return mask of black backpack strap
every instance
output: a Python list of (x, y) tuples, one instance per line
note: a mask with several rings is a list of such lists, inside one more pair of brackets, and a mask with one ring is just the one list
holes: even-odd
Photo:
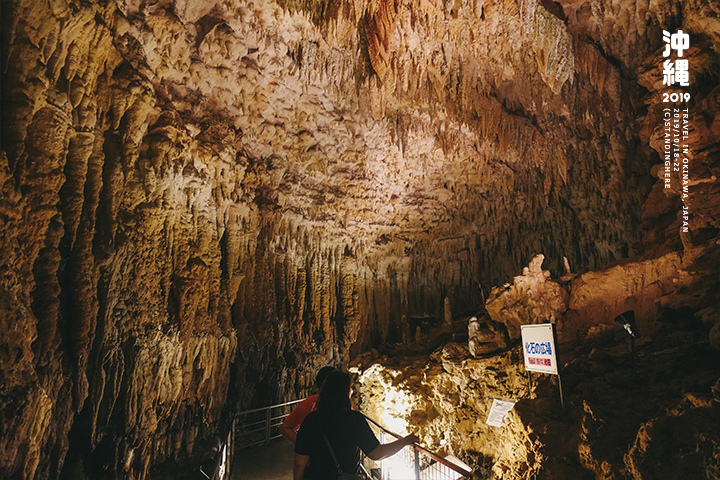
[(326, 435), (324, 433), (323, 435), (324, 439), (327, 445), (338, 472), (340, 474), (344, 473), (342, 470), (340, 465), (336, 457), (329, 441)]

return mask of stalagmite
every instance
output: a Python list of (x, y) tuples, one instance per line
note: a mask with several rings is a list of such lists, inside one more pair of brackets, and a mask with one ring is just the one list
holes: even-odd
[(452, 313), (450, 299), (447, 297), (445, 297), (444, 302), (443, 315), (443, 319), (446, 324), (451, 324), (452, 322)]
[(402, 315), (401, 319), (402, 341), (405, 344), (409, 344), (411, 341), (411, 329), (410, 324), (406, 315)]

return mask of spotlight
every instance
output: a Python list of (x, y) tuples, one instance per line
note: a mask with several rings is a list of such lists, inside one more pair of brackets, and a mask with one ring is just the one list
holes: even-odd
[(634, 355), (634, 345), (635, 339), (640, 337), (639, 331), (635, 322), (635, 315), (633, 310), (629, 310), (615, 317), (614, 321), (624, 328), (630, 336), (630, 356), (633, 357)]
[(639, 332), (635, 323), (635, 316), (633, 310), (629, 310), (619, 315), (613, 320), (625, 329), (631, 337), (635, 339), (640, 337)]

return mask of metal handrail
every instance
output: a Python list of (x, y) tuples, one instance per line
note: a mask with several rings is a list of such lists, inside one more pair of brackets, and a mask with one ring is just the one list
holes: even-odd
[(229, 480), (230, 476), (230, 469), (232, 464), (233, 444), (232, 446), (233, 436), (233, 431), (228, 431), (224, 439), (217, 436), (214, 437), (214, 445), (210, 451), (211, 455), (205, 457), (198, 467), (197, 472), (202, 475), (205, 479), (212, 480)]
[[(431, 451), (415, 443), (411, 446), (415, 451), (427, 456), (446, 467), (466, 477), (474, 478), (473, 472), (468, 471), (461, 467), (451, 462)], [(382, 431), (398, 439), (404, 438), (403, 437), (389, 430), (371, 418), (363, 414), (366, 419)], [(419, 470), (418, 459), (416, 456), (415, 461), (416, 478), (417, 476), (419, 479)]]
[[(298, 404), (304, 399), (300, 399), (279, 404), (242, 411), (235, 414), (233, 418), (233, 424), (232, 433), (237, 434), (237, 423), (240, 417), (244, 415), (261, 412), (265, 412), (265, 419), (244, 424), (245, 427), (250, 426), (262, 426), (256, 429), (243, 431), (242, 434), (250, 434), (265, 431), (264, 439), (244, 446), (247, 447), (268, 443), (272, 439), (278, 438), (283, 435), (271, 436), (271, 428), (280, 426), (283, 422), (273, 423), (288, 416), (290, 414), (284, 414), (273, 417), (271, 414), (272, 409)], [(473, 472), (467, 470), (449, 461), (435, 453), (417, 444), (413, 444), (412, 447), (415, 453), (414, 464), (415, 462), (415, 475), (417, 480), (420, 478), (420, 471), (418, 454), (422, 454), (465, 477), (475, 478)], [(371, 418), (363, 414), (365, 418), (383, 432), (398, 439), (404, 438), (403, 437), (389, 430)], [(234, 440), (232, 444), (237, 444)]]
[[(281, 437), (281, 434), (273, 435), (271, 433), (272, 429), (281, 425), (283, 420), (289, 415), (285, 413), (273, 417), (271, 413), (273, 409), (294, 405), (301, 402), (304, 399), (300, 399), (269, 406), (246, 410), (235, 414), (233, 418), (233, 432), (237, 435), (249, 435), (255, 433), (264, 432), (263, 439), (246, 444), (243, 447), (248, 447), (265, 444), (272, 440)], [(236, 432), (239, 427), (238, 423), (242, 416), (261, 412), (265, 412), (264, 419), (245, 423), (242, 426), (246, 428), (241, 432)], [(259, 427), (248, 430), (247, 427)]]
[(276, 404), (271, 406), (261, 407), (236, 413), (235, 416), (263, 411), (299, 403), (305, 399), (301, 399), (290, 401), (284, 403)]

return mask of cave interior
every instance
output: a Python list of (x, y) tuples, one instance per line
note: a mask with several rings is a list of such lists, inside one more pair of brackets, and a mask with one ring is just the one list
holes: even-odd
[[(0, 296), (0, 477), (10, 479), (149, 479), (176, 472), (241, 410), (302, 398), (312, 391), (316, 370), (329, 364), (353, 372), (356, 407), (404, 432), (415, 432), (429, 449), (460, 458), (482, 478), (499, 480), (566, 479), (720, 479), (720, 154), (720, 1), (704, 0), (7, 0), (1, 2)], [(523, 365), (521, 326), (554, 323), (561, 375), (528, 375)], [(517, 402), (500, 429), (485, 423), (494, 398)]]

